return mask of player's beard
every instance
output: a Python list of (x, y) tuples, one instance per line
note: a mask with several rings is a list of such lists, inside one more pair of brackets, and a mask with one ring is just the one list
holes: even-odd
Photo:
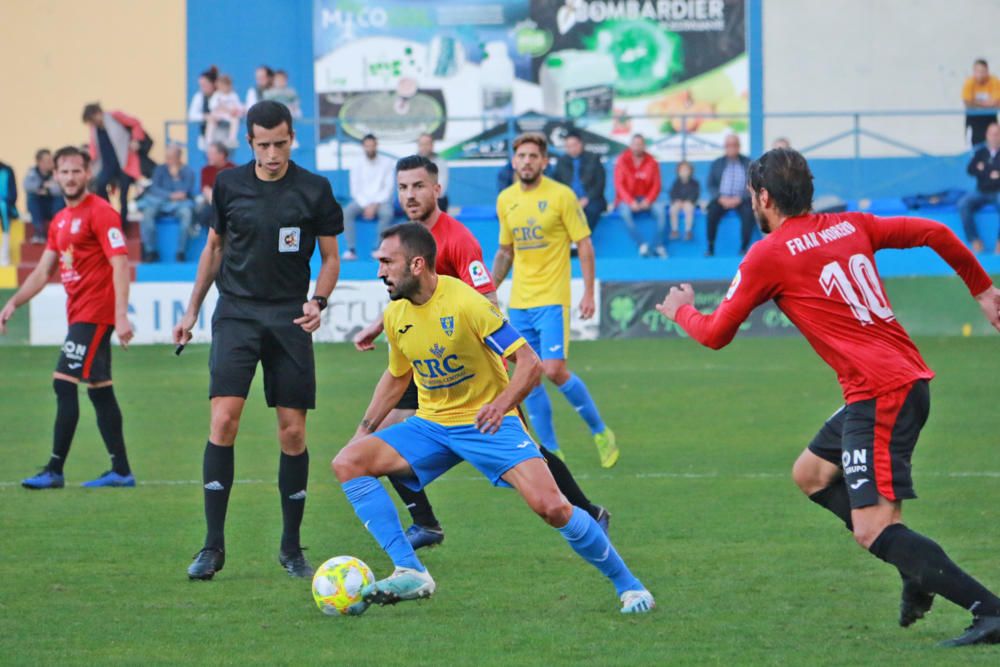
[[(399, 280), (393, 282), (389, 287), (389, 294), (390, 300), (409, 299), (419, 291), (419, 282), (408, 268), (406, 274), (401, 276)], [(384, 278), (382, 282), (386, 282)]]
[(771, 229), (768, 220), (761, 214), (754, 210), (754, 216), (756, 220), (758, 226), (762, 233), (762, 234), (767, 235), (771, 233)]
[[(422, 204), (418, 199), (409, 199), (405, 205), (405, 210), (410, 222), (418, 222), (423, 223), (427, 221), (434, 211), (436, 206), (436, 200), (426, 204)], [(410, 209), (411, 204), (417, 204), (419, 207), (416, 214), (411, 214)]]
[(86, 194), (86, 183), (84, 182), (74, 189), (67, 188), (66, 186), (60, 186), (62, 190), (64, 197), (67, 201), (80, 201)]
[(518, 177), (523, 184), (528, 185), (533, 185), (538, 182), (543, 170), (540, 169), (532, 175), (528, 176), (523, 172), (518, 172)]

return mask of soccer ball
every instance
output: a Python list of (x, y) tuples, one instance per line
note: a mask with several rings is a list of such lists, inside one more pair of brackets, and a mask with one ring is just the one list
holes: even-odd
[(313, 597), (320, 610), (326, 615), (361, 615), (369, 605), (362, 601), (361, 594), (363, 587), (374, 582), (374, 574), (367, 564), (357, 558), (350, 556), (339, 556), (327, 560), (316, 570), (312, 584)]

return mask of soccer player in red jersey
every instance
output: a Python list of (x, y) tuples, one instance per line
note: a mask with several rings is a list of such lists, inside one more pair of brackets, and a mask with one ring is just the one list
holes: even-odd
[[(433, 161), (418, 155), (399, 159), (396, 168), (398, 197), (410, 221), (419, 222), (430, 230), (437, 245), (435, 273), (458, 278), (475, 289), (497, 306), (496, 288), (483, 260), (480, 244), (469, 229), (438, 207), (440, 192), (437, 167)], [(445, 537), (424, 490), (414, 491), (398, 480), (389, 477), (394, 487), (409, 509), (414, 524), (405, 532), (414, 549), (441, 543)], [(560, 490), (572, 504), (589, 513), (606, 532), (610, 516), (606, 509), (591, 502), (576, 482), (565, 463), (544, 447), (539, 447)], [(412, 381), (399, 404), (381, 424), (379, 428), (386, 428), (413, 415), (418, 407), (417, 386)], [(358, 351), (373, 351), (375, 339), (383, 332), (383, 321), (380, 317), (356, 334), (353, 340)]]
[(57, 406), (52, 455), (39, 475), (23, 480), (22, 485), (29, 489), (62, 488), (65, 483), (63, 470), (79, 417), (78, 384), (82, 381), (88, 383), (88, 394), (95, 409), (99, 429), (111, 458), (111, 469), (96, 479), (83, 483), (84, 487), (134, 487), (135, 483), (127, 457), (122, 428), (122, 415), (112, 387), (110, 335), (114, 331), (125, 349), (133, 336), (132, 326), (127, 317), (130, 276), (126, 245), (118, 213), (104, 200), (85, 191), (90, 175), (88, 154), (74, 147), (65, 147), (55, 153), (56, 178), (64, 193), (66, 206), (50, 223), (47, 245), (36, 267), (0, 312), (0, 333), (6, 333), (6, 324), (18, 307), (26, 303), (41, 291), (58, 262), (62, 281), (67, 295), (68, 332), (53, 377)]
[(828, 420), (795, 464), (792, 475), (804, 494), (842, 519), (861, 546), (898, 569), (903, 579), (900, 625), (908, 626), (929, 611), (935, 593), (972, 612), (973, 623), (963, 635), (944, 644), (950, 646), (1000, 642), (1000, 599), (957, 566), (937, 543), (902, 524), (902, 501), (916, 497), (911, 480), (911, 455), (929, 412), (929, 381), (934, 375), (894, 315), (874, 262), (877, 249), (930, 246), (960, 275), (990, 323), (1000, 331), (1000, 293), (970, 251), (947, 227), (934, 221), (909, 217), (878, 218), (864, 213), (810, 214), (813, 191), (812, 175), (806, 160), (792, 149), (774, 149), (749, 166), (748, 181), (754, 212), (765, 239), (752, 247), (743, 260), (725, 299), (711, 315), (703, 315), (693, 307), (694, 293), (689, 284), (673, 288), (657, 309), (701, 344), (717, 350), (732, 341), (740, 325), (756, 306), (772, 298), (819, 354), (837, 373), (846, 404)]

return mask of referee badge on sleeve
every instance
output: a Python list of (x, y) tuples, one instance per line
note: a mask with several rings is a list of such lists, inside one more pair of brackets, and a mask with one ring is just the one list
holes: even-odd
[(283, 227), (279, 229), (278, 250), (283, 253), (290, 252), (298, 252), (300, 248), (300, 241), (301, 231), (299, 227)]

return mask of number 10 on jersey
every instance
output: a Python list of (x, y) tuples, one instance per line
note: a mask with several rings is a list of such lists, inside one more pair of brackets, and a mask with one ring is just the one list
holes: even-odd
[[(893, 321), (895, 317), (884, 294), (873, 262), (865, 254), (855, 254), (849, 260), (848, 267), (853, 283), (839, 262), (832, 262), (824, 266), (819, 282), (828, 296), (837, 291), (842, 299), (849, 305), (856, 319), (864, 326), (874, 323), (873, 315), (885, 321)], [(854, 289), (855, 283), (859, 290)], [(857, 294), (860, 289), (861, 297)]]

